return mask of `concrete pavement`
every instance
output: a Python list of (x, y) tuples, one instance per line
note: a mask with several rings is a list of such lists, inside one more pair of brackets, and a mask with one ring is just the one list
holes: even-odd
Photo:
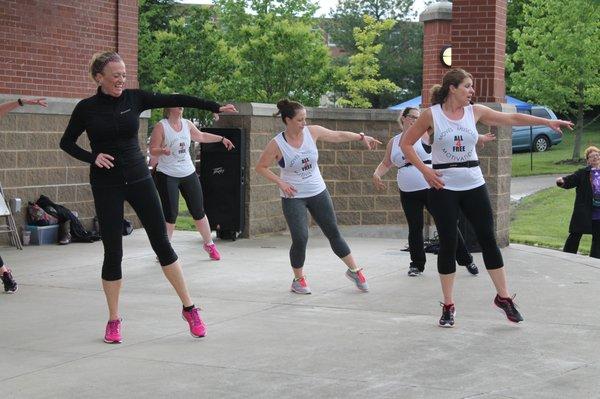
[[(248, 240), (217, 242), (224, 258), (220, 262), (209, 261), (195, 232), (175, 232), (174, 245), (182, 261), (189, 286), (209, 329), (206, 338), (192, 339), (180, 317), (180, 303), (160, 271), (142, 229), (125, 238), (124, 285), (121, 300), (124, 343), (110, 346), (102, 341), (107, 315), (99, 278), (102, 249), (100, 243), (1, 249), (3, 258), (12, 266), (21, 287), (16, 295), (0, 295), (0, 398), (192, 398), (339, 398), (588, 398), (600, 396), (600, 325), (597, 300), (600, 289), (600, 260), (515, 244), (503, 250), (511, 288), (526, 322), (513, 326), (491, 306), (494, 290), (485, 272), (475, 278), (459, 267), (456, 284), (457, 326), (451, 330), (435, 326), (441, 312), (439, 280), (435, 269), (435, 256), (430, 255), (423, 277), (406, 277), (409, 256), (403, 239), (357, 237), (353, 229), (345, 235), (359, 263), (365, 268), (372, 291), (361, 294), (344, 276), (344, 267), (321, 237), (311, 237), (305, 269), (314, 294), (303, 297), (289, 292), (291, 273), (288, 264), (289, 236), (277, 235)], [(476, 254), (477, 265), (482, 265), (480, 254)]]
[(511, 202), (518, 201), (524, 197), (535, 193), (544, 189), (556, 186), (555, 182), (557, 177), (565, 176), (560, 174), (555, 175), (540, 175), (520, 177), (515, 177), (511, 178), (511, 185), (510, 192)]

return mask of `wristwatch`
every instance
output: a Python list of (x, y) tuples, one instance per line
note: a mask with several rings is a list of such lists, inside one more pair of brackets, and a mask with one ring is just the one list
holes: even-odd
[(359, 133), (360, 137), (359, 141), (360, 141), (364, 140), (365, 134), (362, 132)]

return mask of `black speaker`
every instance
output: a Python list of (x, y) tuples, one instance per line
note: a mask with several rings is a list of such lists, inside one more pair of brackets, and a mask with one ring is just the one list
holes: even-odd
[(219, 238), (235, 240), (245, 227), (245, 177), (246, 153), (245, 148), (246, 144), (244, 131), (238, 128), (201, 128), (205, 132), (223, 136), (231, 141), (235, 148), (229, 152), (222, 143), (201, 143), (199, 156), (200, 162), (196, 164), (196, 169), (199, 175), (203, 190), (205, 211), (210, 223), (211, 229), (216, 231)]
[(458, 228), (463, 237), (465, 244), (466, 248), (472, 253), (481, 252), (481, 248), (478, 241), (474, 230), (471, 224), (461, 211), (459, 210), (458, 224)]

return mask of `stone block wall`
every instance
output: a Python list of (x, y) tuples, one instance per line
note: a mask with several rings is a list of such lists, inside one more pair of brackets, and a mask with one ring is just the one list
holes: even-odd
[[(379, 139), (384, 144), (374, 151), (369, 151), (359, 142), (337, 144), (318, 142), (319, 154), (319, 165), (329, 191), (332, 197), (339, 224), (344, 225), (356, 225), (405, 224), (405, 219), (402, 211), (395, 179), (396, 171), (392, 169), (384, 178), (388, 188), (382, 192), (376, 191), (372, 184), (372, 174), (384, 155), (386, 142), (397, 132), (396, 125), (397, 112), (385, 110), (363, 110), (307, 108), (308, 124), (316, 124), (335, 130), (362, 131)], [(273, 137), (284, 129), (284, 125), (279, 117), (272, 116), (277, 110), (274, 105), (252, 103), (238, 105), (240, 114), (232, 116), (222, 116), (216, 127), (241, 127), (247, 135), (247, 155), (246, 227), (245, 236), (252, 236), (265, 233), (285, 230), (287, 227), (281, 209), (281, 200), (277, 186), (256, 173), (254, 169), (264, 148)], [(273, 167), (273, 172), (278, 173), (278, 168)]]
[[(335, 130), (362, 131), (379, 139), (384, 144), (374, 151), (368, 151), (358, 142), (336, 144), (332, 143), (318, 142), (319, 154), (319, 166), (333, 200), (339, 225), (407, 225), (401, 205), (396, 180), (396, 171), (393, 167), (384, 178), (387, 188), (382, 192), (376, 191), (372, 184), (372, 174), (384, 155), (385, 145), (397, 132), (397, 112), (388, 110), (307, 108), (308, 124), (316, 124)], [(246, 229), (243, 236), (250, 237), (265, 233), (282, 231), (287, 228), (281, 209), (281, 201), (277, 186), (256, 173), (254, 169), (263, 150), (269, 141), (285, 127), (279, 117), (274, 117), (276, 106), (269, 104), (238, 104), (239, 114), (222, 116), (216, 127), (241, 127), (247, 136), (246, 195)], [(511, 128), (493, 128), (480, 124), (477, 128), (482, 135), (490, 131), (497, 135), (497, 141), (488, 144), (479, 154), (482, 170), (487, 182), (495, 218), (498, 242), (502, 246), (508, 245), (511, 160)], [(514, 108), (505, 104), (485, 104), (493, 108), (505, 112), (514, 112)], [(274, 166), (272, 170), (278, 174), (278, 168)]]

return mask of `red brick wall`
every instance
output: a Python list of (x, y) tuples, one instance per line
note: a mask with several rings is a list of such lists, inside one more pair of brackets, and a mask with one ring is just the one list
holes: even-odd
[(505, 92), (504, 76), (505, 72), (505, 52), (507, 0), (454, 0), (452, 7), (452, 66), (463, 68), (473, 75), (476, 93), (475, 102), (504, 102)]
[(423, 75), (422, 96), (423, 106), (430, 106), (429, 95), (429, 91), (433, 85), (440, 84), (443, 76), (449, 68), (442, 65), (440, 57), (442, 48), (451, 44), (450, 38), (452, 21), (446, 20), (432, 20), (424, 23), (423, 58)]
[(0, 52), (0, 93), (53, 97), (80, 98), (86, 97), (93, 93), (95, 85), (88, 77), (88, 62), (95, 52), (110, 50), (116, 50), (121, 53), (128, 68), (128, 87), (137, 87), (137, 0), (3, 0), (0, 12)]

